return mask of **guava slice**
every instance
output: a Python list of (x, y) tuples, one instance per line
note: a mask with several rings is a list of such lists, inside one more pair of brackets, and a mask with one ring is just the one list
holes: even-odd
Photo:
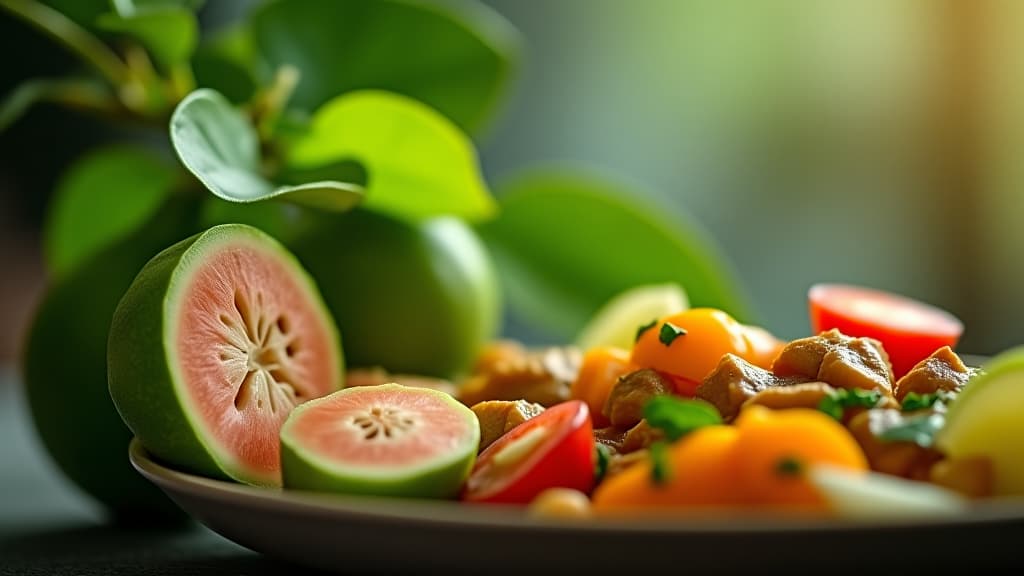
[(314, 283), (288, 251), (266, 233), (246, 225), (228, 224), (212, 228), (168, 248), (148, 262), (130, 286), (113, 314), (108, 343), (109, 392), (124, 422), (153, 456), (181, 470), (258, 485), (280, 485), (279, 429), (295, 405), (341, 388), (344, 370), (340, 337)]
[(383, 496), (434, 498), (455, 498), (474, 464), (480, 437), (479, 423), (475, 414), (448, 394), (434, 390), (389, 384), (349, 388), (304, 404), (295, 409), (281, 430), (282, 473), (285, 488)]

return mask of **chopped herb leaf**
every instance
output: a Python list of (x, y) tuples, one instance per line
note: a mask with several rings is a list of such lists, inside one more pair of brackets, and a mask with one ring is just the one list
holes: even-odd
[(844, 413), (844, 409), (836, 395), (830, 394), (821, 400), (818, 406), (818, 410), (822, 411), (837, 420), (842, 420)]
[(657, 318), (649, 322), (638, 327), (636, 332), (635, 341), (639, 341), (643, 334), (647, 331), (654, 327), (658, 323)]
[(652, 464), (651, 475), (652, 482), (658, 486), (662, 486), (668, 483), (671, 477), (671, 471), (670, 466), (666, 452), (666, 443), (659, 441), (650, 445), (649, 452)]
[(596, 441), (595, 446), (595, 484), (600, 483), (606, 474), (610, 461), (612, 453), (611, 448), (604, 444)]
[(956, 397), (956, 393), (940, 390), (934, 393), (919, 394), (914, 392), (910, 392), (905, 396), (901, 406), (901, 411), (908, 412), (930, 408), (937, 403), (947, 404)]
[(722, 420), (718, 410), (712, 405), (702, 400), (694, 399), (685, 399), (667, 395), (661, 395), (650, 399), (644, 406), (643, 414), (649, 426), (663, 431), (669, 441), (673, 441), (701, 427), (721, 424)]
[(878, 406), (882, 399), (882, 394), (877, 390), (855, 389), (838, 389), (823, 398), (817, 409), (841, 421), (846, 409), (855, 407), (872, 408)]
[(945, 418), (941, 413), (929, 412), (901, 419), (901, 422), (880, 430), (872, 430), (878, 439), (887, 442), (912, 442), (924, 448), (928, 448), (932, 446), (935, 434), (942, 428), (945, 422)]
[(804, 467), (802, 462), (796, 458), (791, 456), (787, 456), (779, 460), (776, 465), (776, 473), (782, 476), (796, 476), (802, 474)]
[(665, 322), (662, 326), (659, 333), (659, 341), (666, 346), (670, 346), (676, 338), (687, 335), (687, 331), (684, 329), (668, 322)]

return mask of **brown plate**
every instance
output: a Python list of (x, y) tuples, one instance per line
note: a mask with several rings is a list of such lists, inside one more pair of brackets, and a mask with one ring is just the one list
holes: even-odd
[(640, 575), (671, 569), (671, 574), (780, 573), (922, 572), (933, 569), (945, 574), (952, 568), (968, 569), (970, 574), (1024, 566), (1024, 502), (987, 502), (956, 518), (847, 521), (836, 519), (802, 519), (773, 516), (728, 515), (700, 518), (571, 521), (529, 517), (521, 509), (433, 501), (330, 495), (252, 487), (179, 472), (154, 461), (136, 439), (130, 446), (130, 460), (138, 471), (161, 488), (190, 515), (221, 535), (253, 550), (296, 564), (349, 573), (499, 574)]

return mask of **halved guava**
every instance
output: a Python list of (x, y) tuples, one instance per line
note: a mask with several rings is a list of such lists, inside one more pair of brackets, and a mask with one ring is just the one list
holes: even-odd
[(456, 496), (474, 463), (479, 443), (480, 433), (477, 417), (471, 410), (443, 391), (389, 384), (349, 388), (299, 406), (281, 429), (283, 482), (286, 488), (384, 496), (435, 498), (448, 498)]
[(313, 282), (290, 253), (274, 239), (255, 228), (237, 224), (219, 225), (166, 249), (147, 263), (120, 301), (112, 319), (108, 343), (109, 390), (120, 415), (147, 450), (157, 458), (186, 471), (261, 485), (280, 485), (279, 428), (296, 405), (339, 389), (344, 379), (340, 336)]

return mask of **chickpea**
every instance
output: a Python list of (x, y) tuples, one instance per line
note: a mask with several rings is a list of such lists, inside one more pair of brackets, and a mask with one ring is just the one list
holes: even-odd
[(538, 494), (530, 504), (527, 511), (529, 516), (546, 518), (571, 519), (589, 518), (591, 514), (591, 503), (587, 495), (577, 490), (565, 488), (549, 488)]

